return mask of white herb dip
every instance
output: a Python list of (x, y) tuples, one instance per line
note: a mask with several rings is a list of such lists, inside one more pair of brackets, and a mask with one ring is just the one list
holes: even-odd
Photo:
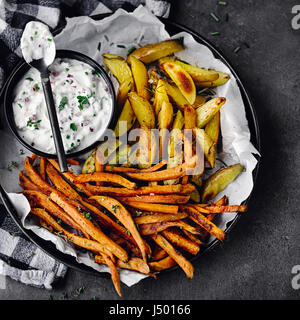
[(26, 62), (29, 63), (33, 60), (38, 60), (44, 58), (46, 65), (50, 65), (54, 60), (56, 53), (55, 43), (53, 39), (53, 36), (50, 31), (47, 25), (40, 22), (32, 21), (27, 23), (23, 32), (21, 40), (21, 48), (23, 56)]
[[(99, 73), (94, 71), (92, 67), (87, 64), (77, 60), (71, 59), (55, 59), (53, 63), (49, 68), (51, 73), (50, 79), (58, 117), (64, 148), (67, 153), (79, 151), (99, 140), (107, 127), (112, 114), (112, 106), (113, 100), (106, 83)], [(15, 90), (13, 104), (13, 109), (16, 126), (19, 134), (25, 141), (38, 150), (48, 153), (56, 154), (51, 128), (44, 96), (39, 72), (32, 67), (21, 80)]]

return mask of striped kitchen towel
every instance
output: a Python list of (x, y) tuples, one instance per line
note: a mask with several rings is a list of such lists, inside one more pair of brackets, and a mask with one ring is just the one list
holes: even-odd
[[(48, 25), (52, 30), (63, 23), (65, 17), (85, 15), (93, 15), (111, 12), (121, 7), (127, 10), (133, 9), (140, 4), (146, 5), (155, 15), (160, 16), (167, 17), (170, 9), (170, 3), (167, 1), (153, 0), (126, 0), (128, 1), (118, 0), (114, 1), (108, 0), (99, 1), (95, 0), (32, 0), (28, 1), (14, 0), (0, 0), (0, 93), (6, 78), (19, 60), (21, 52), (19, 46), (22, 33), (27, 22), (34, 20), (42, 21)], [(54, 282), (64, 276), (67, 270), (66, 266), (56, 261), (39, 249), (25, 237), (15, 224), (5, 209), (3, 205), (0, 205), (0, 275), (8, 277), (26, 284), (48, 289), (51, 289)]]

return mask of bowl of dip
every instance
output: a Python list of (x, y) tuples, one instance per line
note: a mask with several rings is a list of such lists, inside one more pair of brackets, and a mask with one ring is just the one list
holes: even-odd
[[(53, 94), (62, 138), (67, 158), (80, 156), (96, 147), (108, 128), (111, 128), (114, 123), (116, 100), (113, 84), (105, 71), (96, 61), (81, 53), (69, 50), (57, 50), (55, 60), (49, 67), (51, 85)], [(56, 154), (49, 118), (45, 101), (39, 72), (35, 68), (31, 68), (27, 63), (23, 62), (11, 73), (4, 95), (4, 111), (9, 127), (19, 142), (32, 152), (44, 157), (55, 158)]]

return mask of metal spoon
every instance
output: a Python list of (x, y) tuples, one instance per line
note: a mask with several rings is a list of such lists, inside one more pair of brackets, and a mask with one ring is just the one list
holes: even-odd
[[(26, 62), (40, 72), (41, 80), (44, 94), (49, 117), (56, 151), (61, 172), (67, 172), (68, 168), (64, 148), (58, 121), (55, 104), (50, 83), (48, 67), (53, 63), (55, 56), (55, 44), (52, 36), (47, 26), (39, 22), (33, 21), (28, 23), (27, 23), (21, 39), (21, 47), (23, 56)], [(41, 44), (41, 40), (46, 42), (46, 46)]]

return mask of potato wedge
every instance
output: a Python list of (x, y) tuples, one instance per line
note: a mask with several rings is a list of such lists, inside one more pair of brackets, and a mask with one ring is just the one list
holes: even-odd
[(132, 72), (136, 88), (137, 94), (147, 100), (151, 99), (150, 98), (150, 93), (147, 89), (148, 85), (148, 73), (144, 63), (132, 56), (127, 60), (131, 67)]
[(155, 127), (155, 116), (154, 111), (152, 107), (148, 101), (142, 97), (141, 97), (135, 92), (130, 92), (128, 95), (129, 100), (132, 108), (141, 126), (145, 126), (150, 129), (156, 128)]
[[(162, 83), (163, 83), (167, 93), (172, 102), (175, 103), (180, 110), (184, 110), (184, 106), (189, 103), (185, 97), (183, 95), (178, 87), (171, 84), (167, 81), (163, 79), (161, 79)], [(202, 96), (198, 95), (200, 96), (196, 96), (195, 102), (191, 105), (196, 109), (206, 103), (206, 99)]]
[(184, 123), (185, 129), (193, 129), (196, 127), (197, 119), (197, 115), (195, 110), (192, 106), (188, 105), (185, 105), (184, 110)]
[(218, 142), (220, 131), (220, 112), (221, 111), (217, 112), (207, 124), (205, 127), (205, 131), (208, 136), (210, 136), (210, 137), (214, 143), (215, 144), (219, 143)]
[(214, 143), (210, 137), (205, 133), (204, 129), (195, 128), (193, 131), (196, 139), (197, 146), (199, 146), (203, 152), (205, 157), (209, 163), (212, 168), (213, 166), (214, 168), (216, 151), (214, 147)]
[(179, 110), (178, 110), (175, 117), (172, 128), (172, 132), (170, 138), (168, 147), (169, 155), (170, 158), (173, 158), (176, 151), (175, 148), (176, 143), (181, 143), (182, 141), (182, 137), (181, 130), (183, 129), (184, 123), (184, 118), (181, 111)]
[(165, 88), (164, 81), (161, 79), (159, 79), (157, 83), (157, 85), (155, 91), (153, 106), (154, 106), (155, 114), (157, 116), (161, 110), (162, 106), (162, 104), (164, 101), (169, 102), (169, 99)]
[(140, 60), (144, 63), (148, 64), (161, 58), (167, 56), (184, 49), (183, 45), (177, 40), (167, 40), (154, 44), (150, 44), (139, 48), (134, 51), (129, 55), (128, 59), (130, 59), (132, 56)]
[(126, 61), (121, 57), (117, 55), (111, 54), (103, 54), (103, 59), (105, 64), (108, 68), (118, 80), (119, 84), (121, 84), (126, 80), (133, 77), (132, 76), (131, 70)]
[(194, 104), (196, 97), (196, 88), (194, 82), (189, 74), (180, 66), (175, 63), (171, 62), (168, 62), (163, 64), (163, 68), (165, 71), (175, 83), (178, 87), (183, 95), (185, 97), (189, 104)]
[(93, 151), (85, 161), (83, 165), (81, 173), (82, 172), (83, 174), (90, 173), (91, 173), (95, 171), (95, 151)]
[(117, 109), (118, 111), (122, 110), (123, 107), (127, 99), (128, 95), (128, 93), (134, 89), (134, 85), (133, 78), (131, 77), (129, 77), (121, 83), (118, 89), (117, 94)]
[(218, 71), (219, 76), (218, 79), (217, 79), (213, 81), (201, 82), (197, 83), (197, 86), (206, 88), (211, 87), (215, 87), (224, 85), (230, 78), (230, 76), (228, 74), (221, 72)]
[(197, 85), (202, 82), (211, 82), (215, 81), (219, 78), (219, 74), (217, 71), (213, 70), (207, 70), (203, 68), (199, 68), (179, 60), (175, 60), (175, 63), (179, 65), (190, 74), (196, 85)]
[[(160, 110), (157, 118), (158, 122), (158, 128), (161, 129), (167, 129), (171, 126), (173, 119), (173, 107), (171, 103), (167, 101), (163, 101), (161, 106), (161, 110)], [(160, 153), (161, 157), (163, 154), (163, 150), (166, 150), (168, 141), (168, 131), (166, 130), (160, 130)]]
[(200, 194), (197, 188), (195, 188), (195, 189), (190, 195), (190, 200), (191, 200), (196, 203), (199, 203), (201, 200)]
[(135, 113), (134, 112), (128, 99), (127, 99), (125, 103), (114, 130), (116, 138), (117, 137), (121, 136), (124, 134), (129, 130), (131, 129), (136, 119)]
[(197, 127), (199, 128), (203, 128), (214, 116), (226, 102), (226, 98), (222, 97), (218, 97), (220, 98), (214, 98), (208, 101), (207, 103), (200, 107), (196, 110), (197, 114)]
[(218, 193), (222, 191), (233, 181), (237, 178), (244, 169), (244, 166), (240, 164), (236, 164), (229, 166), (219, 170), (208, 178), (208, 179), (205, 183), (202, 193), (202, 201), (205, 203), (210, 200), (214, 198)]

